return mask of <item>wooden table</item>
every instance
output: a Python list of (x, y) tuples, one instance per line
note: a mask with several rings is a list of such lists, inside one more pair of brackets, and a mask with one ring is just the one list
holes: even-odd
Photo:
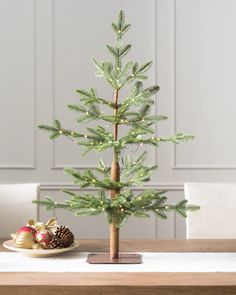
[[(11, 294), (18, 295), (53, 295), (51, 294), (64, 295), (99, 295), (103, 294), (112, 295), (120, 294), (151, 295), (170, 295), (174, 294), (183, 295), (232, 295), (236, 294), (236, 272), (228, 273), (219, 272), (213, 273), (112, 273), (21, 273), (0, 272), (0, 295), (7, 295)], [(132, 240), (128, 241), (121, 241), (120, 251), (161, 252), (236, 252), (236, 240), (171, 240), (167, 241), (155, 240)], [(102, 240), (82, 240), (78, 249), (80, 252), (108, 251), (108, 241)], [(0, 251), (7, 251), (1, 245)]]

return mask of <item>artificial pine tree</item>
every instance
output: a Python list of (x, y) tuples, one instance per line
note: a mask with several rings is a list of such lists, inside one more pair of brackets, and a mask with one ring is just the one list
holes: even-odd
[[(113, 128), (113, 133), (101, 126), (87, 127), (87, 134), (66, 129), (62, 126), (59, 120), (55, 120), (53, 126), (39, 125), (40, 129), (50, 132), (50, 139), (55, 139), (61, 136), (65, 136), (76, 144), (85, 147), (85, 154), (92, 150), (100, 152), (109, 149), (113, 149), (113, 160), (111, 164), (106, 164), (100, 158), (98, 168), (81, 172), (72, 168), (65, 168), (64, 172), (74, 177), (74, 183), (81, 188), (97, 187), (97, 194), (88, 193), (80, 194), (65, 190), (64, 191), (71, 198), (63, 203), (58, 203), (50, 198), (37, 202), (49, 209), (63, 208), (78, 215), (91, 215), (106, 214), (110, 227), (110, 260), (119, 258), (119, 230), (129, 216), (142, 217), (149, 217), (148, 212), (152, 212), (159, 217), (166, 219), (168, 211), (174, 210), (185, 218), (187, 210), (197, 210), (198, 206), (188, 204), (187, 200), (183, 200), (174, 205), (166, 204), (167, 199), (164, 195), (165, 191), (145, 190), (139, 194), (135, 194), (132, 190), (133, 185), (140, 187), (143, 183), (149, 181), (153, 170), (157, 168), (156, 166), (149, 167), (143, 164), (148, 152), (142, 152), (134, 158), (128, 154), (124, 157), (124, 150), (129, 145), (151, 145), (157, 147), (163, 142), (170, 142), (177, 144), (182, 141), (193, 139), (191, 135), (177, 134), (168, 138), (153, 135), (155, 130), (151, 127), (157, 122), (168, 118), (166, 116), (152, 115), (150, 113), (154, 100), (150, 98), (158, 92), (159, 86), (155, 85), (144, 89), (142, 80), (148, 79), (146, 73), (152, 65), (151, 61), (140, 66), (137, 62), (130, 61), (124, 64), (122, 62), (123, 57), (131, 50), (131, 44), (123, 45), (122, 38), (130, 28), (130, 24), (126, 24), (124, 12), (120, 11), (117, 23), (112, 23), (112, 28), (116, 35), (116, 43), (114, 47), (109, 45), (106, 46), (114, 61), (98, 62), (94, 59), (92, 60), (96, 68), (96, 76), (103, 78), (113, 89), (113, 100), (102, 98), (93, 87), (88, 91), (80, 89), (75, 90), (80, 97), (80, 103), (68, 105), (69, 109), (80, 114), (76, 122), (81, 123), (92, 121), (101, 121), (110, 124)], [(131, 94), (120, 100), (119, 98), (122, 88), (132, 84)], [(119, 126), (126, 126), (130, 129), (125, 135), (119, 134)]]

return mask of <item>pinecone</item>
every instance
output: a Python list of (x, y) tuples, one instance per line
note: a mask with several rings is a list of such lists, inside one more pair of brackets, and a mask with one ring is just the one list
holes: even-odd
[(74, 243), (74, 236), (72, 232), (70, 231), (68, 227), (64, 226), (58, 226), (56, 230), (54, 235), (51, 240), (49, 245), (49, 249), (62, 248), (66, 248), (70, 246)]

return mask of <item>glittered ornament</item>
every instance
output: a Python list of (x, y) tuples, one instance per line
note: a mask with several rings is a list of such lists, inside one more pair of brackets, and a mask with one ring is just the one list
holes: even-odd
[(42, 248), (47, 249), (49, 246), (49, 244), (52, 239), (53, 235), (49, 230), (43, 229), (39, 231), (35, 234), (35, 239), (37, 243), (39, 243)]

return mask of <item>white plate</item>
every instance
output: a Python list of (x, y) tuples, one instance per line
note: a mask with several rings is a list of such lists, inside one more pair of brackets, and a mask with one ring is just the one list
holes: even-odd
[(42, 249), (38, 250), (20, 248), (16, 247), (16, 246), (13, 240), (8, 240), (3, 243), (3, 245), (4, 247), (10, 250), (15, 251), (34, 257), (48, 257), (56, 255), (73, 250), (79, 246), (79, 243), (75, 241), (75, 243), (71, 246), (66, 248), (58, 249)]

